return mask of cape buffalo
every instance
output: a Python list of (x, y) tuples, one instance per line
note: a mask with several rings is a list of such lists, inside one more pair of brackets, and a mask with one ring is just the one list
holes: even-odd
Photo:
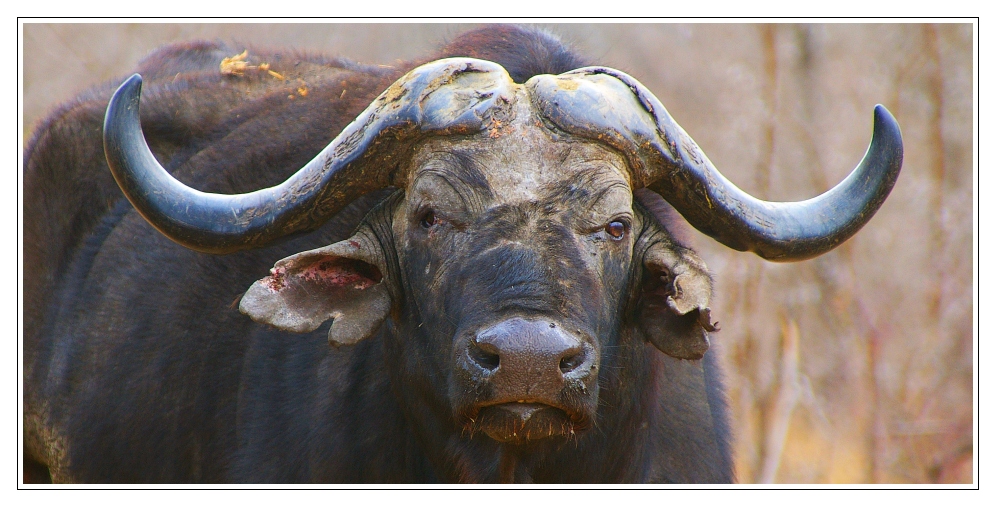
[(649, 90), (624, 72), (587, 63), (548, 34), (523, 27), (488, 27), (460, 36), (430, 59), (395, 70), (296, 52), (271, 52), (206, 43), (169, 46), (153, 54), (119, 88), (101, 87), (63, 106), (39, 127), (25, 154), (25, 275), (24, 435), (25, 473), (66, 482), (729, 482), (734, 480), (727, 415), (715, 354), (709, 354), (711, 281), (704, 262), (673, 235), (677, 211), (694, 227), (728, 246), (784, 262), (823, 254), (851, 236), (876, 212), (898, 177), (903, 151), (897, 123), (881, 105), (875, 109), (872, 145), (857, 169), (834, 189), (807, 202), (760, 202), (727, 182)]

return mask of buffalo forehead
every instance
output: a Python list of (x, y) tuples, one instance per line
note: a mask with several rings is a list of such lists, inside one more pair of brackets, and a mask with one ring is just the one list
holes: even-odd
[(531, 114), (525, 120), (520, 116), (500, 132), (490, 131), (468, 138), (444, 137), (430, 139), (416, 150), (411, 183), (430, 173), (445, 176), (449, 172), (451, 183), (477, 181), (486, 185), (496, 205), (540, 201), (569, 189), (583, 186), (592, 197), (600, 197), (610, 188), (626, 189), (620, 196), (628, 201), (631, 197), (629, 174), (623, 158), (613, 151), (597, 143), (574, 138), (558, 139)]

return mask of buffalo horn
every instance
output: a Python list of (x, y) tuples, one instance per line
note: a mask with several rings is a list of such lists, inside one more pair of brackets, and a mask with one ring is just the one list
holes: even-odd
[(439, 60), (412, 70), (383, 93), (310, 162), (280, 185), (244, 194), (228, 195), (196, 191), (173, 178), (152, 155), (141, 129), (139, 112), (142, 78), (137, 73), (125, 81), (112, 96), (104, 117), (104, 147), (109, 168), (125, 195), (144, 218), (165, 235), (188, 248), (211, 253), (227, 253), (262, 246), (290, 233), (315, 229), (363, 193), (404, 182), (404, 176), (399, 169), (405, 148), (423, 137), (435, 134), (470, 134), (481, 130), (493, 107), (510, 107), (512, 81), (503, 67), (488, 61), (463, 58)]
[(572, 134), (606, 143), (620, 151), (627, 158), (632, 170), (634, 188), (647, 187), (659, 193), (697, 229), (735, 250), (754, 252), (766, 259), (777, 261), (795, 261), (815, 257), (832, 249), (858, 231), (880, 207), (892, 188), (901, 169), (903, 152), (900, 129), (892, 115), (881, 105), (875, 106), (873, 137), (864, 158), (847, 178), (820, 196), (802, 202), (770, 202), (757, 199), (739, 189), (718, 171), (695, 143), (671, 117), (655, 96), (635, 79), (617, 70), (603, 67), (588, 67), (556, 76), (537, 76), (526, 82), (533, 104), (555, 127)]

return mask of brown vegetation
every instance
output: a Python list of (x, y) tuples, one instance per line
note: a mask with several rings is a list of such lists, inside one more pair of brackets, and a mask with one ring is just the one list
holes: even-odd
[[(723, 329), (714, 337), (714, 349), (724, 360), (735, 423), (738, 478), (743, 482), (844, 483), (973, 482), (973, 350), (973, 95), (972, 26), (963, 24), (923, 25), (638, 25), (560, 25), (551, 28), (599, 62), (628, 72), (648, 86), (730, 180), (754, 195), (771, 200), (797, 200), (815, 196), (842, 179), (863, 155), (870, 135), (873, 105), (883, 102), (901, 123), (906, 146), (903, 174), (879, 214), (855, 237), (828, 255), (797, 264), (775, 264), (727, 249), (694, 232), (692, 241), (715, 274), (717, 299), (712, 308)], [(25, 133), (43, 113), (88, 85), (125, 75), (147, 51), (168, 41), (218, 37), (263, 46), (292, 46), (386, 64), (426, 54), (431, 46), (462, 30), (452, 25), (61, 25), (25, 25)]]

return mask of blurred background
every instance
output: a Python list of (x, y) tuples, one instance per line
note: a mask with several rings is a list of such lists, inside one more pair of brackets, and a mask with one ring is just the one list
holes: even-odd
[[(794, 264), (775, 264), (729, 249), (694, 231), (692, 241), (717, 279), (713, 315), (722, 325), (712, 347), (725, 366), (734, 423), (737, 476), (743, 483), (973, 483), (973, 209), (973, 32), (971, 24), (543, 24), (597, 63), (624, 70), (648, 86), (730, 180), (751, 194), (766, 200), (801, 200), (820, 194), (844, 178), (862, 157), (870, 140), (873, 105), (883, 103), (897, 117), (905, 138), (904, 170), (883, 209), (855, 237), (822, 258)], [(395, 64), (427, 54), (474, 24), (23, 24), (25, 141), (38, 121), (56, 105), (95, 84), (124, 77), (153, 49), (165, 43), (200, 38), (270, 47), (294, 47), (344, 56), (364, 63)]]

